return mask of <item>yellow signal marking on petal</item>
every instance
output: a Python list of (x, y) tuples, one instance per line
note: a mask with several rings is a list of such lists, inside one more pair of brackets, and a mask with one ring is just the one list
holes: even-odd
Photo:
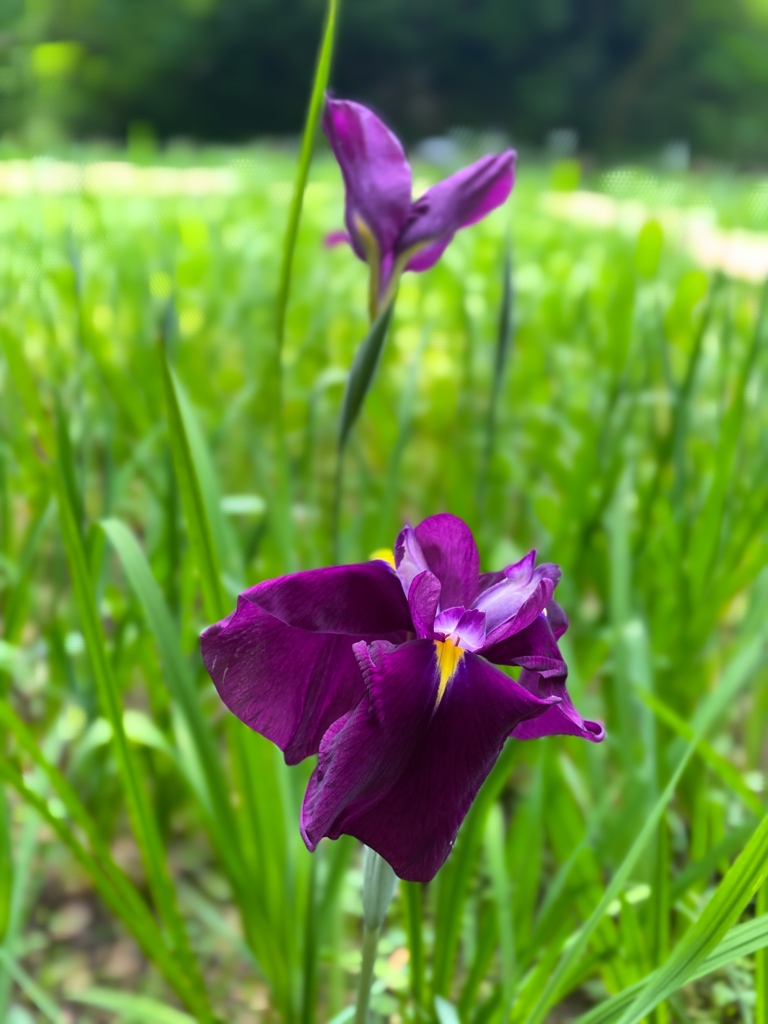
[(380, 560), (386, 562), (394, 568), (395, 568), (395, 563), (394, 554), (392, 550), (385, 548), (380, 548), (372, 552), (369, 557), (369, 560)]
[(379, 292), (381, 272), (381, 256), (376, 238), (369, 226), (357, 213), (354, 217), (354, 223), (370, 269), (369, 290), (369, 315), (372, 324), (380, 311), (379, 302)]
[(440, 675), (436, 704), (436, 708), (441, 701), (447, 686), (455, 673), (464, 655), (464, 650), (456, 645), (449, 636), (445, 641), (434, 641), (436, 650), (438, 667)]

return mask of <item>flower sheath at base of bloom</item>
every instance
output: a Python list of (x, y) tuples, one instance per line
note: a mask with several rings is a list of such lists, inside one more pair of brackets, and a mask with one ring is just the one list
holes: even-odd
[[(469, 527), (454, 516), (440, 513), (402, 531), (395, 546), (394, 566), (385, 560), (306, 571), (259, 584), (242, 594), (230, 617), (206, 629), (201, 639), (204, 662), (223, 701), (243, 722), (277, 744), (290, 764), (317, 753), (319, 762), (308, 784), (301, 815), (301, 832), (310, 851), (325, 836), (353, 835), (381, 855), (401, 878), (420, 882), (432, 879), (449, 853), (461, 823), (508, 737), (530, 739), (560, 733), (600, 741), (605, 733), (600, 723), (583, 720), (571, 702), (565, 686), (567, 669), (556, 643), (568, 621), (552, 596), (561, 572), (552, 564), (535, 565), (535, 551), (498, 573), (480, 573), (477, 549)], [(496, 666), (521, 666), (518, 682)]]
[(436, 263), (458, 230), (479, 221), (507, 200), (514, 183), (515, 153), (511, 149), (484, 157), (430, 188), (417, 200), (412, 200), (412, 172), (400, 141), (372, 111), (358, 103), (327, 98), (322, 124), (343, 176), (345, 188), (345, 220), (348, 233), (332, 232), (327, 241), (332, 245), (347, 240), (359, 258), (369, 264), (371, 275), (370, 313), (372, 318), (386, 306), (402, 271), (425, 271)]

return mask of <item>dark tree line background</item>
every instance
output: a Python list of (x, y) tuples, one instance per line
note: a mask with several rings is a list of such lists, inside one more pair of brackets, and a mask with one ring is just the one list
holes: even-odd
[[(410, 139), (440, 134), (455, 126), (501, 129), (521, 143), (541, 144), (553, 127), (575, 128), (583, 148), (596, 152), (647, 152), (673, 139), (686, 139), (697, 153), (749, 163), (768, 159), (768, 0), (343, 0), (333, 82), (336, 93), (372, 102)], [(148, 123), (157, 134), (227, 142), (300, 130), (323, 16), (324, 0), (0, 0), (0, 129), (17, 131), (41, 112), (75, 137), (124, 137), (131, 123)]]

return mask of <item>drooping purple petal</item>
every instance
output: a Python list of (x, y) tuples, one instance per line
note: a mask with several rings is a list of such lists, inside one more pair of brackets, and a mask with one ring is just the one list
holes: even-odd
[(350, 101), (335, 100), (328, 98), (326, 102), (323, 120), (323, 126), (342, 173), (345, 185), (345, 219), (355, 252), (364, 261), (368, 256), (365, 235), (366, 229), (376, 241), (380, 256), (393, 250), (396, 240), (407, 220), (411, 205), (411, 171), (400, 142), (375, 114), (364, 106)]
[(407, 261), (404, 270), (414, 272), (422, 272), (432, 268), (439, 260), (452, 241), (455, 233), (451, 233), (436, 241), (429, 244), (424, 244), (423, 248), (418, 249)]
[(546, 711), (547, 706), (477, 655), (464, 654), (437, 707), (438, 675), (434, 643), (417, 640), (398, 647), (383, 643), (355, 646), (366, 682), (366, 697), (343, 723), (335, 725), (323, 739), (318, 767), (310, 780), (302, 811), (302, 833), (311, 850), (324, 834), (334, 839), (343, 834), (353, 835), (384, 857), (402, 879), (429, 882), (447, 857), (460, 825), (479, 788), (496, 761), (508, 734), (522, 721)]
[(407, 270), (421, 271), (433, 266), (457, 231), (480, 220), (506, 200), (513, 186), (515, 157), (514, 151), (507, 150), (500, 154), (486, 156), (435, 185), (413, 204), (412, 212), (397, 241), (396, 254), (416, 250), (406, 265)]
[(295, 763), (318, 751), (321, 738), (332, 723), (357, 705), (364, 691), (353, 651), (355, 641), (383, 638), (396, 642), (404, 641), (412, 627), (407, 602), (394, 571), (382, 561), (312, 570), (261, 583), (240, 595), (235, 612), (209, 628), (201, 636), (202, 658), (223, 702), (243, 722), (275, 743), (284, 751), (287, 763)]
[(479, 556), (472, 532), (461, 519), (448, 513), (441, 513), (424, 519), (414, 530), (428, 568), (438, 577), (442, 587), (441, 606), (445, 608), (459, 606), (470, 607), (477, 592), (479, 575)]
[(547, 614), (540, 614), (525, 628), (511, 634), (495, 644), (487, 646), (483, 652), (483, 656), (495, 664), (510, 665), (522, 665), (533, 669), (546, 663), (546, 668), (551, 668), (551, 663), (563, 666), (562, 675), (566, 672), (565, 664), (551, 628), (547, 607)]
[(336, 838), (344, 832), (347, 819), (357, 811), (372, 805), (390, 789), (409, 761), (413, 747), (427, 726), (433, 710), (437, 684), (434, 642), (427, 640), (417, 640), (398, 646), (384, 642), (355, 646), (364, 695), (357, 707), (342, 723), (335, 723), (323, 738), (320, 747), (318, 765), (309, 782), (302, 807), (301, 830), (308, 848), (312, 851), (324, 835)]
[(568, 627), (568, 619), (566, 614), (562, 607), (552, 598), (546, 608), (547, 617), (554, 636), (555, 640), (559, 640), (561, 636), (565, 633)]
[(528, 626), (542, 611), (550, 601), (560, 575), (559, 567), (547, 563), (534, 567), (536, 551), (532, 551), (517, 563), (506, 568), (502, 579), (483, 590), (474, 601), (474, 606), (486, 613), (487, 644), (491, 645)]
[(533, 739), (551, 735), (575, 735), (598, 743), (604, 738), (605, 732), (603, 723), (584, 719), (574, 707), (566, 688), (567, 667), (559, 650), (550, 620), (554, 619), (558, 629), (562, 624), (562, 609), (551, 601), (544, 614), (539, 615), (527, 628), (510, 636), (483, 651), (484, 657), (497, 664), (516, 665), (523, 667), (518, 683), (540, 698), (555, 696), (560, 697), (560, 703), (547, 710), (536, 722), (523, 722), (513, 730), (512, 735), (518, 739)]
[(559, 684), (554, 680), (546, 680), (542, 676), (523, 669), (519, 682), (532, 693), (542, 695), (548, 692), (561, 698), (561, 702), (549, 708), (538, 719), (520, 723), (510, 734), (514, 739), (529, 740), (555, 735), (570, 735), (596, 742), (601, 742), (606, 734), (603, 722), (584, 719), (575, 708), (565, 686), (564, 679)]

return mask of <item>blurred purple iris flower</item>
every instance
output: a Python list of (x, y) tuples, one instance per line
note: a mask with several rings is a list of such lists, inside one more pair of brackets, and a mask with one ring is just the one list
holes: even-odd
[[(324, 836), (353, 835), (381, 855), (402, 879), (430, 881), (448, 856), (461, 822), (509, 736), (525, 740), (562, 733), (599, 741), (604, 735), (602, 724), (584, 720), (572, 705), (565, 686), (567, 669), (556, 643), (568, 621), (552, 596), (561, 572), (554, 564), (535, 565), (535, 551), (502, 571), (482, 574), (473, 534), (462, 520), (442, 513), (400, 532), (392, 558), (306, 571), (261, 583), (240, 595), (235, 612), (201, 634), (203, 660), (223, 702), (239, 719), (281, 747), (289, 764), (320, 754), (303, 802), (300, 830), (310, 851)], [(517, 683), (496, 665), (522, 667)]]
[(346, 194), (345, 219), (348, 233), (335, 232), (327, 238), (330, 245), (349, 240), (358, 257), (369, 264), (371, 274), (370, 309), (372, 319), (390, 302), (400, 275), (404, 270), (423, 271), (434, 265), (459, 229), (479, 221), (506, 200), (513, 186), (515, 154), (512, 150), (485, 157), (440, 182), (413, 202), (411, 169), (399, 140), (373, 112), (361, 104), (328, 98), (326, 102), (323, 126), (343, 176)]

